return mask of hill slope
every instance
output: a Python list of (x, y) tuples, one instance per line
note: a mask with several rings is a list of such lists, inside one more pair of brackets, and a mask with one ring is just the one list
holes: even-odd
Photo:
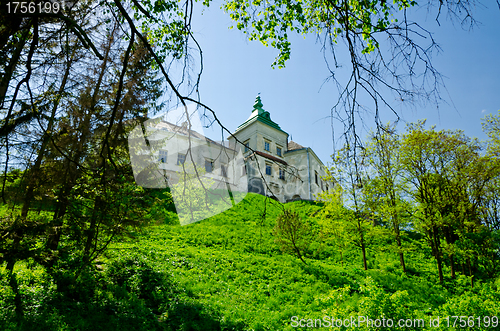
[[(26, 268), (22, 285), (29, 313), (22, 325), (12, 322), (13, 315), (4, 310), (0, 320), (4, 330), (209, 330), (292, 330), (299, 326), (328, 326), (327, 322), (355, 318), (359, 330), (414, 330), (416, 326), (386, 328), (359, 324), (359, 316), (373, 319), (410, 320), (422, 320), (426, 330), (450, 329), (443, 319), (450, 315), (474, 316), (483, 325), (472, 329), (492, 329), (494, 320), (490, 316), (500, 315), (500, 291), (487, 284), (480, 284), (469, 292), (467, 279), (459, 278), (444, 287), (437, 284), (431, 261), (420, 261), (417, 251), (408, 260), (424, 272), (405, 275), (398, 268), (395, 254), (387, 254), (381, 246), (370, 252), (371, 270), (362, 271), (355, 251), (347, 252), (348, 265), (341, 267), (334, 248), (326, 246), (320, 249), (319, 238), (305, 265), (295, 256), (282, 254), (276, 246), (272, 232), (277, 217), (284, 208), (293, 210), (314, 223), (314, 214), (321, 208), (320, 204), (301, 201), (284, 205), (251, 193), (241, 203), (231, 209), (204, 221), (185, 226), (160, 225), (147, 228), (130, 238), (113, 245), (104, 258), (99, 261), (96, 270), (90, 270), (82, 276), (79, 285), (72, 285), (61, 291), (43, 275), (43, 271)], [(4, 285), (1, 299), (2, 307), (9, 307), (11, 297)], [(439, 316), (442, 320), (439, 328), (430, 326), (428, 320)], [(486, 315), (490, 324), (485, 328)]]

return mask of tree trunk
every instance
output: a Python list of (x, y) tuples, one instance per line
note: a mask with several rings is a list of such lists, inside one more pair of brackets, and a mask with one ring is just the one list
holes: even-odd
[(406, 274), (406, 268), (404, 259), (404, 255), (403, 252), (399, 252), (400, 264), (402, 266), (404, 274), (405, 272)]
[[(15, 256), (9, 256), (7, 260), (7, 264), (6, 269), (8, 273), (9, 277), (9, 284), (11, 288), (14, 293), (14, 299), (15, 311), (17, 319), (20, 320), (24, 317), (24, 313), (23, 306), (19, 290), (16, 274), (14, 271), (14, 267), (16, 262)], [(16, 235), (14, 239), (13, 246), (13, 250), (14, 254), (15, 254), (20, 242), (20, 237)]]
[(26, 218), (33, 198), (36, 181), (39, 177), (39, 171), (48, 145), (50, 141), (58, 106), (59, 106), (60, 97), (64, 90), (69, 76), (71, 64), (75, 51), (74, 51), (66, 69), (61, 85), (57, 93), (57, 96), (52, 109), (50, 118), (48, 122), (47, 128), (42, 137), (42, 142), (37, 158), (33, 167), (31, 170), (29, 182), (25, 197), (23, 206), (21, 214), (23, 218)]
[(475, 287), (474, 286), (474, 283), (472, 270), (472, 266), (470, 260), (470, 258), (467, 258), (467, 265), (469, 272), (470, 279), (471, 283), (471, 288)]
[(455, 268), (454, 263), (454, 254), (450, 254), (449, 256), (450, 260), (451, 276), (453, 279), (456, 278)]
[(92, 254), (91, 250), (93, 245), (95, 247), (97, 239), (96, 236), (97, 232), (98, 220), (99, 215), (102, 213), (101, 207), (103, 203), (101, 196), (98, 195), (95, 199), (93, 212), (90, 221), (89, 227), (86, 231), (87, 235), (84, 251), (83, 260), (83, 268), (90, 263)]
[[(14, 72), (16, 66), (19, 61), (22, 51), (28, 39), (29, 29), (30, 28), (26, 28), (19, 40), (16, 44), (15, 49), (9, 62), (5, 69), (5, 72), (0, 82), (0, 108), (3, 108), (4, 103), (7, 91)], [(8, 121), (4, 122), (8, 124)]]
[(439, 251), (436, 258), (437, 261), (438, 271), (438, 272), (440, 284), (443, 284), (444, 280), (442, 266), (442, 262), (441, 257), (439, 253)]
[(439, 239), (437, 235), (437, 231), (434, 225), (432, 232), (433, 240), (432, 238), (433, 243), (436, 261), (437, 262), (438, 272), (440, 284), (443, 284), (444, 280), (442, 266), (442, 261), (441, 256)]
[(402, 251), (402, 246), (400, 232), (398, 227), (397, 224), (394, 224), (394, 230), (395, 230), (397, 246), (398, 246), (399, 256), (400, 264), (402, 268), (404, 273), (406, 273), (406, 268), (404, 258), (404, 254)]
[(361, 236), (361, 247), (363, 260), (364, 270), (368, 270), (367, 264), (366, 253), (366, 248), (364, 240), (364, 237), (362, 233)]
[[(56, 225), (62, 226), (63, 218), (66, 212), (68, 204), (67, 200), (67, 196), (71, 190), (78, 176), (79, 168), (79, 163), (84, 156), (85, 150), (85, 146), (91, 134), (91, 119), (95, 111), (95, 108), (98, 102), (98, 96), (107, 67), (113, 37), (110, 39), (105, 51), (105, 55), (103, 63), (99, 66), (99, 75), (92, 94), (88, 110), (84, 116), (82, 121), (80, 130), (81, 134), (80, 139), (75, 145), (75, 154), (73, 162), (68, 162), (68, 174), (69, 179), (61, 192), (60, 198), (61, 202), (59, 206), (57, 222)], [(96, 220), (97, 216), (96, 212), (100, 204), (100, 197), (97, 197), (94, 204), (94, 209), (87, 235), (84, 251), (83, 262), (84, 267), (90, 260), (90, 251), (95, 234), (96, 228)], [(60, 239), (60, 231), (56, 231), (50, 240), (50, 247), (56, 249)]]
[(367, 266), (366, 251), (364, 243), (362, 246), (362, 250), (363, 260), (364, 270), (367, 270), (368, 269)]
[[(453, 245), (453, 241), (452, 234), (453, 230), (450, 229), (450, 227), (445, 227), (444, 231), (445, 233), (445, 239), (447, 244), (451, 246)], [(454, 255), (453, 253), (449, 253), (448, 255), (450, 262), (450, 268), (451, 276), (453, 279), (456, 278), (455, 265), (454, 259)]]
[(364, 239), (364, 235), (362, 229), (362, 225), (358, 217), (358, 224), (357, 224), (360, 237), (360, 247), (362, 251), (362, 255), (363, 261), (364, 270), (368, 270), (367, 264), (366, 251), (366, 245)]

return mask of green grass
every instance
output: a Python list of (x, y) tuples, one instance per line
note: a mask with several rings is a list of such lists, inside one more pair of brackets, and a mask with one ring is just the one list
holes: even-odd
[(276, 218), (284, 208), (289, 208), (314, 222), (313, 215), (321, 208), (321, 204), (309, 202), (294, 202), (284, 205), (250, 193), (243, 201), (233, 208), (204, 221), (184, 226), (160, 225), (146, 228), (129, 238), (112, 245), (104, 257), (97, 261), (98, 268), (86, 271), (77, 283), (58, 288), (53, 280), (40, 269), (27, 264), (19, 265), (21, 287), (27, 313), (23, 322), (16, 322), (12, 312), (12, 296), (3, 270), (2, 275), (0, 329), (5, 330), (268, 330), (296, 330), (291, 325), (291, 318), (320, 319), (325, 315), (346, 318), (353, 316), (421, 318), (450, 315), (483, 316), (500, 315), (500, 291), (488, 284), (478, 284), (471, 292), (466, 278), (461, 276), (443, 286), (438, 285), (433, 261), (426, 260), (423, 252), (416, 250), (408, 254), (408, 266), (415, 273), (403, 274), (400, 270), (395, 255), (384, 250), (383, 243), (369, 252), (371, 269), (364, 272), (358, 252), (353, 249), (345, 253), (346, 266), (341, 268), (336, 250), (327, 246), (322, 252), (310, 254), (306, 265), (294, 256), (282, 254), (276, 246), (272, 233)]

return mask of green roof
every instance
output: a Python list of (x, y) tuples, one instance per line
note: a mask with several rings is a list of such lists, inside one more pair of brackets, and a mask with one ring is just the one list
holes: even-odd
[(252, 123), (256, 121), (261, 122), (282, 132), (288, 135), (289, 134), (282, 130), (278, 124), (271, 120), (269, 112), (262, 109), (263, 105), (261, 101), (260, 94), (256, 98), (251, 115), (247, 120), (236, 129), (236, 133), (237, 132), (243, 129)]

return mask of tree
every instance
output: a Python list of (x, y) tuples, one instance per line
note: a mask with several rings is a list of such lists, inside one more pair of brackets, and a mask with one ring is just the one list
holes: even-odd
[[(92, 25), (87, 22), (86, 33), (102, 33), (104, 43), (95, 50), (105, 55), (103, 61), (97, 63), (77, 45), (79, 41), (71, 38), (68, 28), (61, 28), (50, 19), (46, 22), (38, 17), (24, 20), (29, 24), (21, 34), (33, 29), (33, 37), (26, 61), (27, 73), (15, 86), (13, 93), (4, 95), (8, 99), (9, 107), (0, 123), (3, 148), (6, 152), (2, 190), (3, 201), (12, 205), (12, 211), (5, 215), (0, 229), (2, 241), (0, 252), (10, 276), (10, 284), (15, 294), (16, 312), (22, 319), (23, 309), (18, 290), (14, 267), (17, 262), (29, 259), (42, 266), (58, 280), (57, 275), (66, 273), (75, 279), (104, 251), (113, 238), (126, 232), (130, 227), (143, 223), (144, 209), (144, 193), (134, 185), (126, 145), (130, 121), (137, 121), (150, 111), (155, 111), (161, 84), (151, 66), (153, 59), (148, 53), (146, 45), (132, 37), (124, 50), (117, 22)], [(18, 192), (22, 199), (5, 195), (6, 183), (11, 165), (23, 169)], [(39, 215), (32, 209), (37, 202), (48, 200), (52, 212)], [(82, 3), (79, 11), (75, 12), (73, 18), (83, 25), (88, 3)], [(33, 46), (43, 42), (46, 46), (42, 51)], [(21, 55), (16, 68), (23, 71)], [(32, 68), (31, 63), (35, 58), (40, 65)], [(65, 43), (57, 44), (59, 36)]]
[(483, 207), (482, 212), (485, 223), (491, 231), (500, 231), (500, 197), (497, 192), (500, 188), (500, 180), (498, 171), (500, 170), (500, 110), (495, 116), (490, 114), (485, 117), (482, 124), (483, 130), (489, 138), (486, 144), (487, 151), (485, 156), (487, 157), (492, 169), (494, 170), (494, 174), (492, 180), (488, 182), (485, 191), (486, 193), (483, 202)]
[(341, 265), (344, 266), (344, 253), (347, 247), (351, 244), (352, 240), (350, 237), (350, 232), (347, 228), (347, 221), (351, 218), (350, 211), (343, 206), (342, 189), (338, 186), (330, 193), (322, 192), (321, 197), (325, 203), (320, 215), (320, 219), (319, 223), (321, 228), (321, 232), (326, 241), (331, 243), (336, 246), (340, 255)]
[[(344, 122), (344, 133), (352, 148), (356, 149), (361, 144), (359, 122), (369, 113), (374, 114), (375, 125), (381, 125), (379, 111), (385, 108), (393, 112), (396, 118), (399, 119), (393, 100), (412, 104), (429, 101), (438, 104), (441, 100), (441, 90), (444, 84), (439, 71), (434, 67), (432, 55), (440, 50), (430, 31), (426, 30), (420, 22), (412, 20), (412, 7), (427, 7), (429, 12), (434, 11), (438, 24), (443, 13), (466, 29), (475, 27), (474, 8), (478, 2), (473, 0), (466, 1), (446, 0), (437, 4), (433, 1), (422, 2), (403, 0), (388, 1), (380, 0), (361, 1), (335, 0), (320, 1), (316, 0), (297, 1), (291, 0), (255, 1), (245, 0), (227, 0), (223, 6), (235, 23), (236, 28), (247, 34), (249, 40), (259, 40), (263, 45), (274, 47), (279, 53), (272, 65), (283, 67), (291, 54), (290, 34), (314, 35), (321, 41), (330, 78), (338, 90), (338, 100), (332, 100), (331, 118)], [(340, 80), (338, 73), (343, 67), (339, 57), (345, 54), (349, 57), (349, 79)], [(363, 104), (359, 101), (362, 94), (372, 100), (372, 106)]]
[(457, 256), (461, 259), (463, 270), (467, 266), (469, 276), (473, 276), (473, 260), (479, 257), (478, 252), (478, 247), (485, 247), (486, 243), (481, 237), (487, 235), (479, 212), (485, 196), (487, 184), (496, 176), (496, 171), (488, 157), (480, 155), (481, 145), (477, 140), (468, 138), (460, 131), (436, 131), (432, 128), (428, 130), (423, 129), (425, 121), (409, 125), (408, 132), (402, 136), (401, 148), (405, 179), (409, 185), (409, 192), (418, 205), (419, 211), (413, 215), (418, 220), (417, 225), (427, 238), (438, 266), (439, 279), (443, 283), (443, 258), (447, 258), (450, 266), (451, 276), (455, 277)]
[[(194, 65), (190, 50), (194, 48), (201, 61), (201, 50), (190, 29), (194, 3), (190, 1), (85, 0), (72, 2), (57, 12), (10, 13), (5, 1), (0, 8), (0, 117), (0, 157), (2, 169), (2, 202), (9, 204), (11, 212), (2, 215), (0, 253), (8, 271), (12, 288), (16, 296), (16, 311), (22, 318), (22, 302), (17, 289), (15, 263), (30, 259), (52, 272), (65, 269), (76, 278), (126, 226), (139, 224), (142, 215), (136, 207), (141, 205), (142, 190), (126, 182), (132, 180), (125, 146), (128, 127), (142, 123), (149, 114), (157, 112), (160, 90), (166, 90), (165, 100), (182, 107), (186, 113), (188, 130), (192, 128), (186, 104), (192, 102), (199, 106), (228, 133), (212, 109), (202, 103), (197, 89), (203, 64)], [(349, 211), (346, 221), (354, 243), (361, 249), (365, 270), (367, 266), (366, 255), (373, 217), (362, 195), (368, 179), (362, 172), (363, 155), (356, 125), (356, 110), (365, 110), (357, 99), (362, 90), (374, 99), (376, 120), (380, 104), (392, 109), (386, 94), (393, 92), (399, 99), (414, 100), (418, 97), (439, 100), (440, 75), (432, 65), (430, 53), (436, 46), (431, 34), (408, 20), (404, 14), (415, 2), (398, 0), (392, 4), (382, 1), (319, 1), (296, 2), (279, 0), (269, 3), (236, 0), (227, 2), (225, 7), (238, 22), (238, 28), (248, 28), (251, 36), (278, 48), (281, 52), (275, 64), (283, 65), (290, 53), (287, 30), (320, 33), (335, 59), (337, 41), (346, 41), (351, 63), (351, 76), (347, 83), (338, 82), (340, 97), (333, 110), (345, 122), (347, 142), (343, 162), (345, 200)], [(471, 274), (482, 232), (479, 211), (490, 208), (483, 198), (483, 187), (493, 192), (496, 186), (486, 177), (481, 177), (481, 168), (455, 162), (453, 167), (431, 172), (414, 165), (408, 155), (407, 172), (416, 171), (418, 183), (412, 192), (420, 205), (420, 210), (437, 260), (447, 253), (453, 267), (454, 255), (461, 253), (468, 259)], [(468, 21), (473, 1), (448, 1), (440, 3)], [(12, 168), (19, 169), (17, 197), (11, 197), (8, 189), (13, 173)], [(460, 166), (474, 179), (474, 185), (465, 185), (464, 177), (454, 177)], [(54, 209), (51, 215), (35, 209), (36, 204), (46, 200)], [(445, 149), (441, 159), (459, 160), (453, 150)], [(477, 159), (472, 148), (464, 148), (467, 162)], [(408, 135), (408, 150), (421, 148)], [(429, 45), (419, 44), (420, 35), (429, 36)], [(181, 69), (178, 77), (168, 70), (180, 64)], [(389, 52), (384, 51), (382, 36), (388, 37)], [(424, 162), (433, 158), (430, 146)], [(167, 86), (160, 88), (159, 74)], [(469, 146), (458, 142), (455, 147)], [(441, 143), (431, 135), (435, 144)]]
[(403, 249), (401, 231), (407, 224), (407, 219), (408, 201), (404, 199), (404, 183), (401, 179), (402, 165), (399, 153), (399, 148), (400, 140), (394, 129), (389, 126), (385, 126), (380, 128), (376, 134), (373, 134), (366, 151), (368, 163), (372, 169), (375, 177), (368, 181), (365, 188), (365, 202), (376, 215), (385, 220), (389, 220), (390, 225), (397, 247), (401, 267), (405, 273), (406, 268)]
[(284, 209), (281, 215), (277, 219), (276, 225), (273, 230), (273, 234), (276, 238), (275, 241), (283, 252), (290, 253), (296, 255), (303, 263), (307, 264), (304, 258), (305, 254), (308, 252), (312, 239), (311, 229), (306, 220), (301, 219), (300, 215), (295, 212)]
[(365, 185), (367, 181), (365, 164), (360, 155), (352, 156), (353, 151), (347, 146), (339, 150), (330, 169), (328, 180), (335, 181), (336, 187), (332, 193), (324, 192), (318, 196), (325, 201), (325, 205), (322, 215), (323, 220), (322, 222), (324, 231), (338, 237), (333, 240), (337, 242), (337, 246), (342, 245), (337, 241), (342, 240), (359, 248), (361, 252), (364, 270), (368, 270), (367, 255), (367, 250), (379, 233), (377, 233), (379, 229), (375, 227), (375, 223), (374, 215), (365, 202)]
[(224, 199), (221, 195), (222, 190), (217, 191), (215, 180), (207, 176), (205, 170), (199, 165), (183, 164), (183, 170), (178, 172), (179, 182), (172, 185), (171, 190), (181, 225), (190, 224), (210, 217), (218, 213), (216, 211), (227, 209), (231, 204), (224, 206), (217, 205), (217, 198), (225, 202), (230, 199)]

